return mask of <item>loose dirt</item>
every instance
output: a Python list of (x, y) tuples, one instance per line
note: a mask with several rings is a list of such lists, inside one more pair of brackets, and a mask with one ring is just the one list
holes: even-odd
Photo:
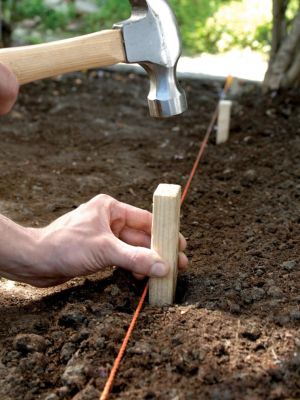
[[(160, 309), (145, 305), (123, 361), (112, 394), (111, 399), (221, 399), (300, 399), (300, 272), (299, 257), (300, 135), (300, 96), (298, 92), (261, 98), (258, 89), (253, 88), (234, 104), (230, 140), (226, 145), (216, 146), (212, 137), (182, 212), (181, 229), (188, 240), (189, 270), (179, 277), (176, 305)], [(1, 119), (0, 134), (0, 212), (25, 225), (37, 227), (44, 225), (99, 193), (106, 193), (136, 206), (151, 209), (152, 194), (158, 184), (164, 182), (184, 185), (222, 88), (219, 83), (188, 81), (183, 83), (188, 95), (190, 109), (184, 116), (167, 120), (150, 120), (146, 106), (147, 80), (140, 77), (100, 72), (35, 83), (23, 88), (17, 105), (10, 115)], [(0, 400), (96, 400), (104, 384), (144, 285), (122, 270), (107, 269), (95, 276), (76, 279), (63, 286), (44, 290), (0, 280)]]

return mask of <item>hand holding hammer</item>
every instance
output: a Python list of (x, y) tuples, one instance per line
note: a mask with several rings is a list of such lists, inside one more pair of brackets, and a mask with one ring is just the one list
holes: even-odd
[(16, 75), (19, 84), (23, 84), (64, 73), (106, 66), (118, 63), (139, 63), (148, 73), (150, 80), (150, 91), (148, 97), (148, 103), (151, 117), (167, 117), (180, 114), (186, 110), (187, 106), (184, 92), (180, 87), (177, 81), (176, 74), (177, 63), (181, 53), (181, 40), (176, 20), (167, 0), (130, 0), (132, 7), (132, 13), (129, 19), (114, 25), (113, 29), (98, 32), (69, 39), (36, 45), (4, 49), (0, 50), (0, 62), (9, 67)]

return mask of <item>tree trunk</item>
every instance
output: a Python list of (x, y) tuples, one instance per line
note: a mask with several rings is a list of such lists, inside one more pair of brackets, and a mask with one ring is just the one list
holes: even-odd
[(272, 32), (271, 55), (271, 60), (273, 60), (280, 46), (280, 45), (286, 34), (287, 24), (286, 25), (285, 15), (288, 3), (288, 0), (273, 0), (273, 23)]
[(11, 44), (11, 37), (12, 31), (11, 27), (6, 21), (2, 20), (1, 19), (0, 26), (1, 32), (0, 43), (0, 47), (9, 47)]
[(287, 32), (287, 25), (285, 16), (288, 2), (285, 0), (273, 0), (273, 24), (272, 47), (270, 60), (268, 69), (264, 80), (263, 87), (265, 91), (291, 87), (296, 85), (299, 83), (300, 75), (300, 6), (298, 13), (292, 22), (290, 29)]
[(16, 13), (16, 0), (3, 0), (5, 1), (0, 0), (0, 47), (8, 47), (11, 45), (11, 41), (14, 21), (13, 22), (13, 17)]

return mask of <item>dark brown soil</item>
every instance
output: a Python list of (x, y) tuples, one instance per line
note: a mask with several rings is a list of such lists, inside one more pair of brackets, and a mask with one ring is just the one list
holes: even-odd
[[(177, 304), (160, 310), (145, 304), (114, 386), (111, 399), (221, 399), (300, 399), (300, 265), (299, 253), (300, 139), (300, 94), (292, 93), (264, 98), (255, 89), (235, 103), (230, 140), (226, 145), (215, 146), (213, 137), (182, 211), (181, 228), (189, 243), (190, 269), (179, 278)], [(106, 193), (134, 205), (150, 209), (154, 189), (161, 182), (184, 184), (216, 104), (220, 85), (202, 82), (185, 82), (190, 108), (185, 116), (163, 121), (149, 119), (146, 104), (147, 81), (141, 77), (105, 73), (80, 75), (30, 85), (23, 88), (19, 101), (11, 115), (1, 119), (0, 134), (0, 212), (23, 224), (34, 226), (43, 225), (99, 193)], [(0, 396), (1, 400), (61, 399), (96, 400), (103, 386), (144, 285), (121, 270), (105, 270), (96, 276), (77, 279), (63, 286), (44, 290), (0, 280)]]

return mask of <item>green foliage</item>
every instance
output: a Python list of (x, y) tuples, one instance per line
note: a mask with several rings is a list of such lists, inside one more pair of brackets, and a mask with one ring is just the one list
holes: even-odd
[(41, 42), (41, 37), (37, 35), (38, 36), (34, 35), (29, 35), (24, 38), (24, 42), (25, 42), (30, 45), (40, 44)]
[(86, 33), (92, 32), (104, 28), (110, 28), (116, 22), (127, 19), (130, 15), (130, 11), (131, 9), (128, 0), (111, 0), (107, 1), (99, 0), (97, 2), (99, 5), (99, 10), (97, 13), (87, 14), (83, 17), (82, 31)]
[[(176, 15), (180, 27), (183, 40), (183, 44), (186, 50), (190, 52), (209, 51), (211, 46), (209, 42), (212, 38), (208, 37), (214, 32), (206, 32), (205, 28), (207, 21), (221, 6), (230, 2), (230, 0), (169, 0)], [(206, 43), (206, 38), (209, 41)]]
[(103, 24), (107, 24), (110, 26), (114, 23), (121, 20), (126, 19), (130, 16), (131, 7), (130, 6), (128, 0), (111, 0), (103, 2), (104, 1), (98, 0), (98, 2), (101, 7), (99, 12), (100, 22)]
[(24, 0), (22, 1), (16, 2), (15, 11), (18, 19), (31, 18), (38, 15), (42, 16), (46, 13), (47, 9), (44, 5), (43, 0)]
[(289, 0), (287, 9), (286, 14), (287, 20), (289, 21), (293, 20), (297, 13), (299, 12), (300, 4), (299, 0)]
[[(228, 50), (234, 47), (247, 47), (264, 51), (268, 51), (268, 45), (271, 28), (271, 0), (169, 0), (179, 22), (185, 52), (192, 54), (202, 52), (220, 52)], [(51, 8), (46, 6), (44, 0), (9, 0), (4, 1), (4, 12), (6, 3), (15, 3), (13, 15), (15, 20), (38, 18), (40, 23), (37, 29), (41, 32), (46, 31), (67, 31), (72, 24), (70, 35), (74, 33), (74, 28), (79, 33), (87, 33), (111, 27), (113, 23), (128, 18), (130, 14), (130, 8), (128, 0), (96, 0), (98, 7), (98, 11), (93, 13), (79, 14), (75, 11), (74, 5), (71, 0), (63, 2), (63, 7)], [(299, 0), (290, 0), (288, 13), (292, 18), (299, 6)], [(36, 35), (31, 41), (38, 40)]]
[[(183, 42), (186, 50), (192, 53), (197, 52), (210, 52), (212, 53), (226, 51), (234, 47), (249, 47), (257, 50), (267, 50), (267, 46), (271, 27), (271, 0), (241, 0), (219, 1), (195, 1), (192, 3), (201, 3), (203, 7), (191, 7), (192, 2), (183, 0), (178, 11), (176, 8), (176, 4), (174, 4), (175, 11), (182, 13), (177, 17), (181, 23), (181, 28), (183, 36)], [(194, 23), (188, 24), (189, 19)], [(179, 1), (172, 0), (177, 4)]]
[(103, 28), (111, 28), (114, 23), (128, 18), (130, 14), (130, 8), (127, 2), (119, 4), (120, 7), (118, 7), (117, 1), (113, 0), (112, 2), (105, 3), (105, 5), (101, 7), (97, 13), (87, 14), (83, 16), (82, 32), (87, 33), (91, 32), (96, 31)]
[(15, 20), (30, 19), (38, 16), (41, 20), (41, 27), (46, 29), (55, 30), (60, 29), (64, 29), (71, 19), (75, 17), (74, 5), (68, 4), (63, 11), (51, 9), (45, 5), (43, 0), (24, 0), (20, 1), (17, 1), (15, 7)]

